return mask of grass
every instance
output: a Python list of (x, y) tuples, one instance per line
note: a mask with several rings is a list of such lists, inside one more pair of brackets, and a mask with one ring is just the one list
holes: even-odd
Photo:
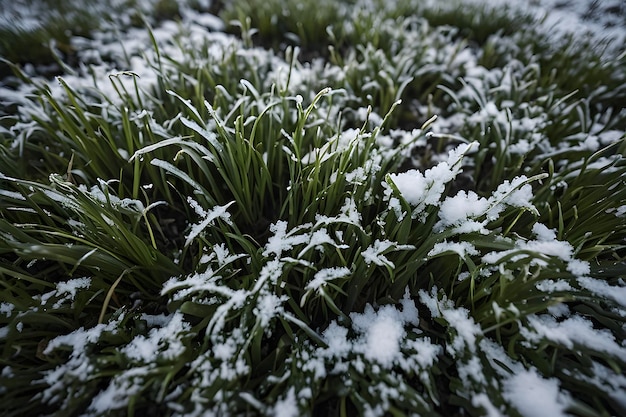
[[(163, 2), (126, 22), (115, 8), (77, 42), (73, 37), (72, 57), (61, 55), (53, 78), (44, 58), (15, 59), (13, 45), (3, 45), (3, 58), (13, 74), (3, 78), (0, 131), (0, 402), (7, 415), (273, 415), (540, 415), (610, 416), (624, 413), (624, 323), (626, 130), (624, 52), (614, 45), (591, 47), (572, 34), (551, 39), (540, 21), (527, 12), (476, 5), (460, 10), (452, 2), (431, 8), (420, 2), (258, 2), (253, 0), (212, 6), (224, 23), (201, 19), (187, 10), (207, 10), (207, 4)], [(54, 17), (61, 9), (51, 9), (42, 36), (48, 39), (54, 26), (74, 24)], [(132, 36), (124, 50), (104, 30), (113, 23), (120, 37)], [(17, 25), (2, 28), (21, 42), (34, 43)], [(98, 3), (77, 18), (90, 20)], [(173, 15), (181, 22), (161, 20)]]

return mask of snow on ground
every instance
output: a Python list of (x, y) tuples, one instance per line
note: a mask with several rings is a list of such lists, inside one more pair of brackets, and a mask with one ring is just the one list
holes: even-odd
[(467, 3), (484, 4), (490, 7), (515, 7), (528, 11), (532, 11), (539, 17), (544, 19), (543, 26), (546, 31), (552, 33), (557, 37), (567, 33), (572, 33), (584, 36), (595, 36), (601, 39), (606, 38), (614, 40), (614, 46), (623, 48), (626, 40), (626, 3), (622, 0), (518, 0), (514, 2), (506, 0), (462, 0), (461, 3)]
[[(418, 325), (417, 307), (406, 297), (401, 310), (388, 306), (378, 308), (368, 305), (364, 312), (352, 314), (351, 339), (347, 329), (334, 322), (322, 334), (329, 347), (316, 351), (320, 358), (349, 360), (351, 354), (385, 368), (409, 366), (403, 362), (402, 351), (420, 352), (413, 360), (423, 369), (435, 362), (439, 349), (427, 340), (408, 341), (406, 328)], [(515, 5), (535, 7), (538, 15), (545, 14), (545, 31), (579, 32), (582, 26), (595, 36), (613, 38), (617, 46), (626, 39), (626, 6), (619, 0), (600, 2), (589, 0), (577, 0), (566, 3), (558, 0), (525, 0)], [(472, 230), (456, 230), (457, 234), (483, 230), (488, 221), (495, 219), (506, 205), (534, 209), (529, 202), (532, 195), (525, 177), (520, 177), (498, 189), (490, 199), (480, 198), (473, 192), (462, 192), (443, 201), (436, 228), (459, 227), (472, 221)], [(542, 378), (533, 368), (515, 374), (503, 382), (504, 396), (525, 416), (564, 416), (569, 399), (560, 389), (558, 380)], [(389, 176), (407, 203), (416, 207), (415, 217), (428, 205), (439, 204), (445, 185), (455, 177), (460, 169), (458, 162), (472, 145), (463, 145), (449, 154), (448, 159), (423, 172), (415, 170)], [(569, 347), (579, 344), (616, 355), (626, 354), (623, 345), (606, 334), (601, 344), (590, 322), (581, 318), (572, 318), (559, 322), (548, 316), (531, 316), (534, 331), (521, 332), (529, 346), (545, 338)], [(611, 294), (609, 289), (585, 276), (589, 271), (588, 264), (573, 260), (573, 248), (566, 242), (557, 241), (555, 233), (541, 224), (533, 228), (537, 240), (514, 242), (515, 250), (536, 251), (570, 262), (570, 270), (578, 275), (580, 284), (599, 294), (607, 294), (625, 304), (623, 292)], [(131, 359), (146, 362), (160, 351), (173, 356), (184, 349), (170, 336), (186, 326), (181, 316), (176, 314), (145, 336), (135, 338), (123, 352)], [(428, 294), (421, 294), (421, 302), (428, 306), (433, 316), (445, 320), (458, 336), (449, 348), (451, 353), (458, 353), (467, 345), (473, 353), (478, 347), (477, 340), (481, 331), (465, 309), (456, 309)], [(308, 232), (312, 225), (303, 225), (288, 231), (286, 222), (278, 222), (269, 230), (275, 234), (266, 245), (264, 255), (279, 257), (293, 247), (308, 243), (301, 253), (325, 244), (343, 247), (321, 229), (315, 232)], [(94, 73), (106, 96), (115, 97), (116, 93), (109, 81), (110, 67), (99, 64), (103, 61), (98, 54), (123, 55), (118, 45), (97, 35), (91, 46), (90, 58), (94, 64)], [(238, 42), (218, 33), (207, 34), (201, 25), (219, 28), (220, 24), (209, 14), (185, 16), (190, 20), (190, 41), (211, 38), (217, 55)], [(86, 343), (93, 343), (107, 327), (102, 324), (88, 331), (82, 330), (54, 339), (47, 347), (48, 352), (61, 345), (70, 346), (77, 353)], [(390, 249), (407, 250), (414, 247), (399, 247), (394, 242), (377, 240), (361, 254), (367, 264), (395, 266), (382, 253)], [(228, 205), (206, 212), (195, 204), (202, 221), (195, 225), (186, 237), (188, 243), (218, 218), (228, 221)], [(329, 268), (320, 270), (306, 288), (312, 291), (320, 291), (333, 280), (350, 274), (349, 268)], [(156, 41), (175, 57), (177, 50), (168, 42), (180, 29), (172, 23), (165, 23), (153, 30)], [(282, 400), (273, 405), (275, 415), (288, 416), (297, 415), (296, 393), (292, 387)], [(130, 51), (141, 51), (151, 46), (146, 32), (132, 30), (122, 44)], [(464, 255), (479, 253), (469, 244), (444, 242), (433, 248), (429, 256), (451, 251)], [(73, 299), (77, 290), (89, 285), (88, 278), (58, 284), (55, 295)], [(143, 85), (156, 82), (155, 74), (140, 60), (131, 60), (128, 70), (140, 76)], [(94, 410), (121, 399), (119, 390), (130, 388), (121, 383), (118, 391), (105, 391), (91, 404)], [(485, 254), (482, 260), (494, 264), (515, 252), (511, 250)], [(266, 318), (261, 310), (258, 315), (266, 321), (273, 317), (281, 300), (266, 297), (270, 313)], [(347, 147), (358, 133), (355, 129), (339, 137), (336, 147)], [(91, 85), (91, 79), (69, 75), (64, 77), (71, 86)], [(486, 398), (478, 396), (475, 401), (488, 409), (491, 415), (499, 415)], [(211, 276), (210, 272), (193, 276), (202, 290)], [(164, 285), (163, 293), (183, 286), (174, 279)], [(392, 208), (401, 209), (389, 186), (387, 197)], [(510, 5), (510, 1), (484, 0), (485, 4), (495, 7)], [(124, 73), (117, 78), (131, 89), (133, 78)], [(23, 26), (37, 25), (30, 14), (24, 13)], [(469, 361), (466, 367), (468, 377), (479, 364)], [(324, 155), (324, 150), (301, 159), (310, 164), (315, 156)], [(0, 313), (10, 315), (12, 306), (2, 304)], [(185, 283), (187, 292), (194, 291), (194, 282), (189, 278)], [(62, 94), (62, 87), (56, 86), (52, 94)], [(52, 294), (41, 297), (43, 305)], [(351, 216), (346, 216), (354, 223), (360, 220)], [(49, 373), (49, 379), (57, 378), (56, 373)], [(244, 301), (242, 296), (231, 300)], [(166, 164), (163, 160), (152, 164)], [(24, 108), (25, 112), (37, 110)], [(13, 95), (8, 99), (20, 99)]]

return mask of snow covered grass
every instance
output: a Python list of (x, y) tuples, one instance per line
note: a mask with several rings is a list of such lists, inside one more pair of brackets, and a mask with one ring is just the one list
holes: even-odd
[[(158, 2), (164, 10), (175, 10), (176, 23), (148, 2), (114, 2), (97, 28), (66, 39), (72, 53), (41, 61), (7, 63), (15, 74), (3, 78), (0, 92), (0, 405), (7, 415), (265, 415), (598, 416), (626, 413), (626, 261), (626, 54), (621, 43), (598, 39), (597, 31), (572, 33), (530, 8), (500, 7), (499, 2), (383, 1), (375, 0), (296, 2), (246, 0), (239, 2)], [(16, 1), (17, 24), (0, 27), (31, 43), (20, 31), (31, 20)], [(36, 26), (57, 21), (52, 7)], [(89, 18), (102, 5), (95, 2), (80, 18)]]

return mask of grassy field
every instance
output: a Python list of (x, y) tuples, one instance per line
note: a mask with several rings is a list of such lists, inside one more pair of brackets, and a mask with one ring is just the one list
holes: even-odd
[(118, 0), (113, 2), (43, 1), (3, 3), (0, 32), (0, 408), (6, 416), (226, 416), (230, 415), (307, 416), (509, 416), (514, 417), (617, 416), (626, 414), (626, 51), (618, 36), (622, 7), (604, 9), (614, 26), (603, 39), (583, 22), (570, 31), (532, 9), (492, 2), (348, 0), (286, 1)]

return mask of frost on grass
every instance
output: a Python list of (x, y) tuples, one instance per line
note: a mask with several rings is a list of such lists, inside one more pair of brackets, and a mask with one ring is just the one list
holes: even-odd
[[(507, 258), (507, 262), (514, 262), (527, 258), (529, 265), (543, 267), (547, 266), (549, 262), (558, 261), (565, 263), (565, 270), (574, 275), (583, 277), (590, 272), (589, 263), (575, 258), (575, 251), (571, 244), (567, 241), (557, 240), (555, 232), (549, 229), (544, 225), (540, 223), (534, 223), (532, 230), (536, 238), (534, 239), (517, 239), (512, 242), (514, 247), (513, 249), (489, 252), (482, 257), (482, 261), (486, 264), (498, 264)], [(544, 282), (543, 285), (545, 289), (549, 289)]]
[(320, 348), (305, 343), (305, 350), (300, 352), (295, 359), (297, 366), (312, 383), (314, 387), (327, 378), (337, 378), (350, 389), (352, 383), (351, 372), (369, 378), (371, 389), (363, 393), (363, 403), (359, 405), (364, 415), (381, 416), (390, 410), (393, 404), (408, 401), (429, 411), (428, 406), (420, 400), (413, 389), (404, 384), (405, 379), (413, 375), (419, 378), (423, 384), (429, 384), (431, 367), (438, 362), (438, 357), (441, 353), (441, 347), (432, 343), (428, 337), (420, 336), (418, 309), (407, 291), (398, 306), (388, 305), (375, 308), (368, 304), (363, 312), (350, 314), (351, 325), (346, 326), (334, 321), (321, 333), (326, 346)]
[(374, 264), (380, 266), (386, 266), (394, 269), (395, 267), (394, 263), (389, 260), (385, 255), (387, 252), (399, 250), (410, 250), (416, 248), (412, 245), (400, 245), (396, 242), (376, 239), (373, 243), (374, 244), (365, 249), (361, 254), (366, 264)]
[(89, 288), (91, 284), (91, 278), (85, 277), (81, 278), (77, 278), (62, 282), (56, 284), (56, 290), (46, 293), (41, 296), (41, 304), (46, 306), (51, 299), (55, 300), (54, 304), (50, 307), (57, 309), (67, 302), (73, 302), (78, 292)]
[(190, 197), (188, 199), (190, 205), (202, 219), (200, 223), (192, 225), (190, 232), (186, 236), (185, 246), (187, 246), (209, 226), (219, 219), (228, 224), (231, 224), (230, 215), (227, 210), (234, 202), (231, 202), (223, 206), (218, 206), (206, 211), (196, 202)]
[(132, 339), (130, 343), (124, 347), (121, 351), (128, 359), (147, 364), (153, 363), (159, 359), (170, 360), (175, 359), (184, 353), (185, 347), (179, 337), (179, 333), (189, 333), (191, 329), (190, 325), (184, 321), (182, 313), (174, 313), (172, 316), (167, 318), (167, 323), (160, 327), (152, 327), (146, 336), (139, 335)]
[[(125, 163), (114, 168), (115, 181), (91, 175), (90, 147), (81, 150), (80, 187), (71, 187), (58, 175), (49, 176), (53, 185), (40, 195), (0, 189), (1, 202), (10, 201), (12, 214), (39, 214), (39, 199), (80, 214), (82, 197), (103, 210), (98, 221), (112, 227), (146, 212), (148, 199), (174, 189), (183, 200), (167, 202), (177, 212), (195, 212), (174, 255), (184, 271), (163, 281), (147, 279), (149, 297), (160, 296), (159, 314), (148, 314), (154, 303), (121, 305), (110, 319), (111, 303), (101, 323), (50, 336), (40, 353), (50, 364), (36, 382), (43, 387), (35, 400), (63, 410), (76, 398), (88, 399), (84, 415), (131, 410), (144, 399), (174, 415), (238, 414), (305, 415), (323, 399), (346, 399), (367, 417), (408, 410), (421, 415), (439, 414), (452, 394), (462, 415), (465, 407), (483, 415), (565, 416), (574, 396), (567, 388), (606, 393), (605, 397), (585, 399), (586, 404), (600, 404), (606, 397), (623, 405), (626, 389), (622, 370), (626, 353), (621, 336), (626, 298), (623, 279), (602, 280), (588, 254), (606, 244), (572, 239), (569, 228), (547, 214), (532, 189), (566, 194), (559, 204), (585, 193), (585, 174), (594, 169), (608, 176), (623, 174), (618, 155), (588, 159), (590, 153), (620, 147), (620, 117), (603, 113), (593, 100), (610, 94), (605, 89), (583, 99), (564, 97), (558, 86), (548, 84), (528, 34), (492, 34), (483, 49), (464, 39), (464, 29), (431, 24), (420, 15), (404, 20), (395, 3), (363, 1), (334, 9), (346, 27), (327, 26), (325, 33), (349, 53), (327, 62), (321, 56), (300, 63), (297, 47), (282, 54), (258, 47), (221, 32), (226, 26), (214, 16), (181, 13), (182, 25), (164, 21), (151, 32), (129, 28), (122, 51), (111, 31), (72, 41), (78, 59), (87, 64), (55, 81), (34, 78), (34, 84), (0, 89), (18, 110), (9, 127), (0, 127), (10, 150), (34, 151), (40, 136), (55, 136), (66, 154), (78, 144), (67, 136), (97, 126), (96, 137), (110, 131), (111, 160)], [(296, 221), (284, 203), (257, 236), (238, 233), (235, 211), (252, 208), (224, 201), (212, 202), (208, 185), (223, 183), (196, 173), (211, 172), (234, 132), (242, 136), (270, 171), (268, 194), (289, 185), (289, 193), (309, 179), (292, 173), (320, 174), (323, 191), (295, 202), (312, 208), (306, 221)], [(34, 343), (18, 344), (29, 328), (22, 316), (46, 309), (63, 323), (65, 311), (82, 303), (102, 283), (98, 273), (85, 277), (82, 271), (35, 296), (28, 312), (12, 299), (0, 302), (1, 336), (25, 350)], [(302, 130), (306, 144), (297, 149), (294, 128), (303, 105), (329, 84), (334, 87), (325, 100), (317, 102)], [(127, 178), (147, 179), (154, 169), (169, 176), (163, 188), (155, 176), (139, 186), (139, 199), (117, 198), (110, 190), (125, 190)], [(114, 301), (136, 300), (135, 276), (118, 284)], [(598, 221), (624, 217), (624, 199), (602, 207)], [(7, 393), (20, 369), (3, 367), (0, 392)], [(67, 218), (67, 227), (78, 240), (87, 232), (87, 222)], [(564, 357), (572, 364), (556, 375), (540, 364)], [(421, 128), (395, 126), (396, 116), (406, 125), (408, 115), (431, 120)], [(577, 311), (595, 298), (598, 321)], [(433, 94), (419, 80), (439, 80), (442, 89)], [(74, 130), (66, 123), (82, 115), (88, 123)], [(1, 231), (8, 244), (18, 244), (20, 236)], [(192, 151), (201, 155), (197, 168), (188, 169)], [(551, 161), (556, 165), (554, 178), (541, 175)], [(69, 230), (45, 230), (38, 235), (64, 236)], [(435, 2), (408, 3), (416, 13)], [(129, 156), (142, 175), (128, 175)], [(101, 294), (95, 294), (86, 307), (96, 310)], [(53, 102), (77, 112), (59, 115)], [(350, 43), (363, 37), (369, 43), (353, 50)], [(402, 113), (385, 115), (390, 105), (402, 107)], [(465, 190), (458, 174), (475, 181)], [(133, 224), (129, 230), (140, 235), (145, 224)], [(24, 244), (21, 254), (32, 255), (35, 246)], [(3, 186), (15, 180), (0, 174)], [(578, 206), (558, 214), (567, 218)], [(262, 147), (275, 136), (273, 149)], [(609, 190), (619, 197), (616, 181)], [(144, 162), (152, 151), (160, 157)], [(240, 174), (250, 175), (243, 163)]]

